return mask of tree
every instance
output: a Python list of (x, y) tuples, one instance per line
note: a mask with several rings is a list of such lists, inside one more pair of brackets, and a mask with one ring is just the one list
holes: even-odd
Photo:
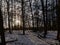
[(9, 31), (10, 35), (12, 32), (10, 26), (10, 18), (9, 7), (9, 1), (6, 0), (7, 4), (7, 8), (8, 16), (8, 21)]
[(23, 24), (23, 35), (25, 35), (25, 27), (24, 16), (24, 1), (22, 0), (22, 12)]
[(38, 2), (39, 1), (35, 0), (35, 10), (36, 8), (35, 14), (36, 18), (35, 16), (36, 20), (37, 30), (35, 31), (38, 31), (38, 28), (39, 24), (38, 26), (39, 16), (39, 7)]
[[(47, 31), (46, 25), (47, 26), (45, 19), (44, 7), (44, 2), (45, 1), (41, 0), (42, 8), (43, 13), (43, 17), (44, 27), (44, 38), (46, 37)], [(47, 0), (46, 1), (46, 12), (47, 10)], [(47, 16), (47, 11), (46, 14)]]
[(3, 18), (1, 8), (0, 9), (0, 28), (1, 40), (1, 45), (6, 45), (5, 40), (4, 30), (3, 25)]
[(34, 32), (34, 20), (32, 8), (31, 6), (32, 6), (31, 2), (33, 1), (29, 0), (31, 12), (32, 18), (32, 23), (33, 27), (32, 28)]
[(57, 26), (58, 30), (57, 38), (60, 42), (60, 0), (58, 0), (57, 9), (57, 20), (58, 28)]

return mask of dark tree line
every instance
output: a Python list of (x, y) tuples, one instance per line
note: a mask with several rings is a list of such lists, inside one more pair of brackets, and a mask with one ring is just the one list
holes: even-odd
[[(47, 21), (48, 19), (47, 18), (48, 16), (47, 15), (48, 13), (47, 12), (48, 10), (47, 10), (47, 0), (46, 0), (46, 4), (45, 5), (46, 5), (46, 8), (44, 8), (44, 0), (41, 0), (41, 4), (42, 4), (42, 11), (43, 11), (43, 22), (44, 22), (44, 37), (46, 37), (47, 33), (48, 30), (47, 30), (47, 24), (48, 22)], [(56, 4), (56, 9), (57, 10), (56, 13), (57, 13), (57, 29), (58, 29), (57, 38), (58, 40), (60, 40), (60, 0), (58, 0), (58, 3)], [(4, 36), (4, 29), (3, 29), (3, 16), (2, 16), (2, 12), (0, 7), (0, 23), (1, 25), (0, 26), (1, 41), (2, 43), (0, 44), (5, 45), (5, 36)], [(22, 3), (21, 6), (22, 6), (22, 19), (23, 19), (23, 35), (25, 35), (25, 20), (24, 20), (25, 15), (24, 15), (24, 0), (21, 0), (22, 2), (21, 2)], [(11, 33), (11, 30), (10, 30), (10, 19), (9, 19), (9, 15), (11, 15), (9, 14), (9, 2), (7, 2), (7, 11), (8, 11), (8, 25), (9, 25), (9, 32)], [(38, 15), (40, 15), (38, 14), (38, 9), (40, 8), (37, 6), (37, 3), (36, 3), (36, 7), (35, 7), (36, 9), (35, 15), (37, 15), (37, 18), (36, 18), (37, 19), (36, 21), (37, 21), (36, 24), (37, 25), (37, 30), (38, 30), (38, 21), (40, 20), (38, 19)], [(32, 6), (31, 1), (29, 0), (29, 3), (30, 3), (31, 13), (32, 14), (32, 20), (33, 20), (32, 26), (33, 25), (33, 29), (34, 31), (37, 31), (34, 29), (34, 18), (33, 18), (32, 7), (31, 6)], [(54, 10), (53, 10), (53, 14), (52, 14), (52, 21), (53, 21)], [(55, 7), (54, 7), (54, 0), (53, 0), (53, 7), (52, 7), (54, 9)], [(35, 0), (36, 1), (36, 0)], [(57, 2), (57, 1), (56, 2)], [(45, 18), (46, 17), (46, 18)]]
[[(57, 32), (58, 30), (57, 34), (57, 38), (60, 42), (60, 20), (59, 22), (60, 18), (60, 0), (56, 0), (56, 9), (57, 19), (56, 23), (57, 21)], [(42, 5), (43, 15), (44, 27), (44, 37), (46, 37), (47, 31), (47, 19), (48, 18), (46, 18), (46, 22), (45, 24), (45, 20), (44, 7), (44, 2), (45, 1), (41, 0)], [(53, 15), (54, 17), (54, 7), (55, 9), (54, 4), (54, 0), (53, 1), (53, 2), (52, 6), (53, 4), (52, 9), (53, 7), (52, 14), (52, 22), (54, 23), (53, 17), (54, 19)], [(47, 0), (46, 1), (46, 17), (47, 17), (47, 4)], [(50, 28), (52, 29), (51, 26)], [(51, 25), (51, 24), (50, 23), (50, 25)], [(53, 25), (54, 25), (54, 24), (53, 23)]]

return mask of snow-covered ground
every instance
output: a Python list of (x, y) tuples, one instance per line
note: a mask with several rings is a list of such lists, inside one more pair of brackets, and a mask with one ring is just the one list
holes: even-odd
[[(8, 33), (8, 31), (7, 32), (5, 32), (5, 39), (6, 39), (6, 41), (12, 41), (12, 42), (9, 42), (6, 45), (51, 45), (52, 44), (52, 45), (60, 45), (58, 44), (58, 41), (53, 39), (53, 38), (56, 37), (56, 31), (53, 32), (53, 31), (49, 31), (47, 35), (47, 38), (44, 39), (44, 38), (39, 39), (37, 36), (37, 33), (35, 33), (31, 31), (26, 31), (25, 33), (26, 33), (25, 35), (21, 35), (23, 34), (21, 30), (20, 31), (13, 31), (13, 33), (11, 34)], [(53, 38), (52, 37), (53, 37)], [(13, 41), (12, 40), (13, 40)]]
[(38, 36), (43, 36), (44, 32), (41, 33), (37, 32), (38, 37), (40, 38), (49, 44), (58, 45), (59, 45), (59, 43), (57, 39), (56, 41), (57, 37), (57, 31), (48, 31), (46, 37), (47, 38), (42, 38)]

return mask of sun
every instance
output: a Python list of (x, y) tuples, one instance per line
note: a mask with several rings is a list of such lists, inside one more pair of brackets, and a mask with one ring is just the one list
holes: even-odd
[(20, 20), (16, 20), (15, 23), (16, 25), (20, 25), (21, 24)]
[(20, 21), (18, 20), (16, 20), (17, 25)]

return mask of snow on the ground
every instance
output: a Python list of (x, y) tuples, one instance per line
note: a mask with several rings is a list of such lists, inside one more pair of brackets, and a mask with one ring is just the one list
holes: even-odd
[[(26, 34), (25, 35), (22, 35), (24, 33), (20, 30), (20, 31), (13, 31), (13, 33), (11, 34), (8, 33), (8, 31), (7, 32), (5, 32), (5, 38), (6, 38), (6, 41), (16, 40), (16, 41), (13, 42), (9, 42), (6, 45), (50, 45), (50, 44), (56, 45), (55, 43), (57, 42), (58, 43), (59, 42), (51, 38), (49, 38), (49, 37), (45, 39), (40, 39), (37, 37), (37, 34), (31, 31), (25, 31)], [(49, 33), (47, 36), (49, 36), (53, 32), (50, 32), (50, 33), (48, 32)], [(53, 33), (53, 35), (56, 35), (56, 33)], [(17, 39), (17, 40), (16, 39)]]
[(55, 39), (57, 38), (57, 31), (48, 31), (47, 34), (47, 36), (45, 37)]
[[(54, 40), (57, 39), (57, 31), (48, 31), (46, 36), (47, 37), (43, 39), (42, 37), (42, 39), (46, 42), (50, 44), (56, 45), (60, 45), (59, 44), (58, 40)], [(39, 34), (43, 36), (44, 32), (40, 33), (38, 31), (37, 34), (38, 36)]]
[(22, 31), (13, 31), (13, 34), (16, 35), (17, 35), (17, 37), (18, 41), (7, 43), (7, 45), (50, 45), (48, 44), (44, 41), (40, 40), (38, 37), (34, 36), (34, 34), (29, 31), (28, 32), (27, 30), (25, 35), (22, 35)]

